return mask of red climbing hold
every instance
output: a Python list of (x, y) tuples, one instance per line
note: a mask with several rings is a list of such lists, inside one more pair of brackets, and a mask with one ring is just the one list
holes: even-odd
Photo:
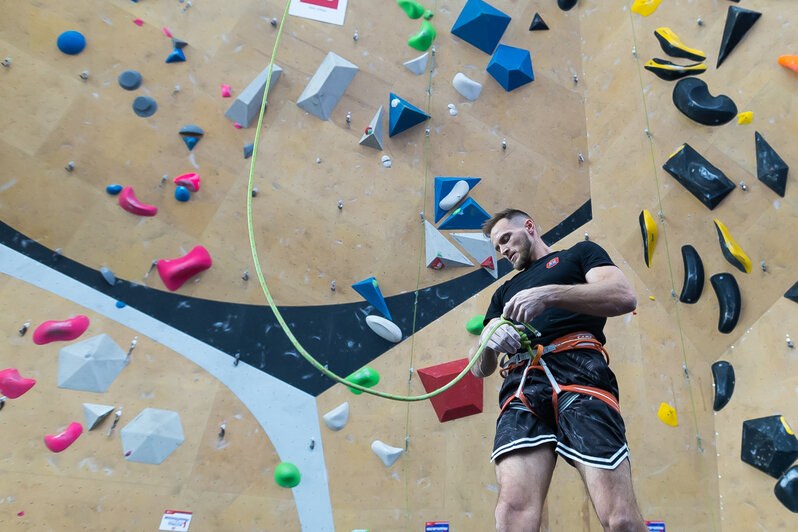
[(192, 192), (197, 192), (200, 188), (200, 176), (196, 173), (187, 173), (189, 174), (184, 174), (174, 179), (174, 183), (180, 186), (184, 186)]
[[(430, 399), (439, 421), (443, 422), (479, 413), (483, 411), (483, 382), (468, 371), (462, 379), (449, 389)], [(465, 358), (430, 367), (419, 369), (418, 374), (425, 390), (429, 393), (451, 382), (467, 365), (469, 360)]]
[(440, 257), (436, 257), (429, 265), (428, 267), (434, 270), (438, 270), (442, 269), (446, 266), (445, 265), (441, 259)]
[(137, 199), (131, 186), (125, 186), (119, 195), (119, 205), (125, 210), (133, 214), (144, 216), (155, 216), (158, 211), (157, 207), (144, 204)]
[(495, 269), (494, 261), (492, 256), (488, 256), (480, 265), (491, 270)]
[(22, 378), (16, 368), (9, 368), (4, 370), (0, 371), (0, 394), (10, 399), (16, 399), (25, 393), (37, 383), (34, 379)]
[(212, 263), (211, 257), (207, 250), (202, 246), (196, 246), (189, 253), (182, 257), (176, 259), (166, 260), (158, 260), (157, 265), (158, 271), (161, 278), (167, 288), (172, 291), (179, 289), (185, 282), (195, 275), (211, 267)]
[(58, 453), (69, 447), (83, 432), (83, 428), (81, 424), (73, 421), (64, 431), (56, 435), (45, 435), (44, 440), (45, 444), (50, 451)]
[(89, 325), (89, 318), (83, 315), (79, 315), (72, 318), (61, 321), (47, 321), (38, 326), (34, 332), (33, 337), (34, 344), (41, 345), (56, 341), (70, 341), (76, 339), (85, 332)]

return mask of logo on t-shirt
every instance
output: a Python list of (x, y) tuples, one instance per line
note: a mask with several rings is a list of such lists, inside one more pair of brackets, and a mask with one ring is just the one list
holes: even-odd
[(549, 269), (553, 268), (555, 266), (559, 263), (559, 257), (556, 257), (552, 259), (546, 264), (546, 268)]

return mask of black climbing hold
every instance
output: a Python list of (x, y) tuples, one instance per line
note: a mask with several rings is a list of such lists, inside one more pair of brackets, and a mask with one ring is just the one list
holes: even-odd
[(204, 135), (204, 131), (198, 126), (190, 124), (183, 127), (179, 132), (180, 135), (186, 137), (186, 136), (191, 137), (200, 137)]
[(549, 30), (549, 28), (545, 22), (540, 16), (539, 13), (535, 13), (533, 20), (529, 28), (529, 31), (536, 31)]
[(774, 415), (767, 417), (747, 420), (743, 422), (741, 460), (777, 479), (788, 469), (798, 456), (798, 440), (782, 415)]
[(783, 476), (779, 480), (774, 488), (774, 494), (780, 502), (792, 512), (798, 513), (798, 466), (793, 466), (785, 472)]
[(735, 187), (734, 183), (725, 176), (722, 171), (715, 167), (686, 143), (673, 154), (662, 167), (706, 206), (710, 209), (714, 209)]
[(713, 96), (709, 93), (707, 85), (703, 80), (695, 78), (687, 78), (676, 83), (672, 95), (675, 106), (687, 117), (701, 124), (711, 126), (723, 125), (735, 118), (737, 114), (737, 108), (734, 102), (726, 95)]
[(655, 30), (654, 34), (658, 41), (663, 51), (668, 55), (672, 57), (683, 58), (695, 61), (705, 61), (706, 55), (703, 51), (691, 48), (683, 44), (675, 33), (669, 27), (662, 27)]
[(681, 302), (691, 304), (697, 302), (702, 293), (704, 282), (704, 272), (702, 260), (693, 246), (689, 245), (684, 245), (681, 249), (685, 271), (683, 287), (679, 298)]
[(713, 406), (713, 411), (720, 411), (729, 401), (734, 391), (735, 377), (733, 366), (729, 362), (723, 361), (719, 361), (714, 363), (711, 367), (714, 383), (714, 388), (715, 394)]
[(710, 276), (710, 281), (718, 299), (719, 305), (719, 319), (718, 328), (719, 332), (726, 334), (730, 333), (735, 327), (739, 319), (741, 308), (741, 296), (739, 287), (734, 276), (730, 273), (721, 273)]
[(797, 282), (783, 295), (787, 298), (797, 303), (798, 303), (798, 282)]
[(145, 96), (138, 96), (134, 101), (132, 105), (134, 112), (139, 116), (144, 117), (148, 117), (152, 115), (156, 112), (157, 108), (157, 103), (153, 98)]
[(571, 9), (577, 4), (577, 0), (557, 0), (558, 7), (563, 11), (567, 11)]
[(140, 87), (142, 81), (142, 77), (140, 73), (134, 70), (126, 70), (120, 74), (118, 78), (118, 82), (121, 87), (126, 90), (134, 90)]
[(176, 38), (172, 38), (173, 48), (180, 49), (181, 49), (185, 48), (188, 44), (188, 43), (182, 40)]
[(785, 193), (787, 176), (789, 169), (788, 165), (782, 159), (765, 140), (759, 132), (755, 132), (757, 163), (757, 178), (780, 196), (784, 197)]
[(728, 12), (717, 63), (716, 68), (720, 66), (721, 64), (741, 40), (759, 18), (761, 13), (733, 6), (729, 6)]
[(254, 143), (250, 143), (246, 145), (245, 145), (243, 149), (244, 157), (246, 159), (250, 158), (252, 156), (254, 149)]
[(666, 60), (655, 58), (648, 61), (643, 67), (650, 71), (665, 81), (674, 81), (692, 75), (697, 75), (705, 72), (707, 67), (704, 63), (698, 63), (690, 65), (678, 65)]

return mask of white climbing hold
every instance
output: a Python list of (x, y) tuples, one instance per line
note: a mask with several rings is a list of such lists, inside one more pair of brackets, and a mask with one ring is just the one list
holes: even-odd
[(400, 104), (400, 100), (399, 98), (395, 98), (390, 102), (391, 106), (392, 107), (396, 107)]
[(392, 163), (391, 162), (391, 158), (387, 155), (383, 155), (381, 159), (383, 167), (390, 168)]
[(479, 96), (483, 86), (479, 83), (470, 79), (462, 73), (458, 72), (454, 77), (452, 82), (455, 89), (464, 97), (472, 101), (476, 100)]
[(452, 189), (439, 203), (439, 208), (444, 211), (448, 211), (452, 208), (466, 196), (470, 190), (468, 182), (464, 180), (461, 180), (456, 183)]
[(401, 341), (402, 337), (402, 333), (399, 327), (391, 321), (382, 317), (374, 315), (370, 315), (366, 317), (366, 322), (371, 330), (384, 339), (393, 343), (397, 343)]
[(323, 419), (326, 425), (332, 430), (337, 431), (342, 429), (348, 421), (349, 411), (349, 402), (345, 402), (340, 405), (323, 416)]
[(422, 55), (414, 59), (408, 61), (404, 63), (405, 67), (415, 74), (420, 75), (424, 73), (426, 69), (428, 61), (429, 56), (429, 52), (427, 52)]
[(474, 264), (464, 255), (441, 233), (428, 221), (424, 220), (425, 234), (426, 266), (435, 269), (440, 269), (446, 267), (470, 267)]
[(403, 449), (390, 446), (379, 440), (375, 440), (371, 446), (373, 452), (379, 457), (386, 467), (390, 467), (399, 457), (403, 453)]
[(458, 112), (455, 105), (450, 103), (448, 106), (450, 115), (455, 116), (457, 116)]

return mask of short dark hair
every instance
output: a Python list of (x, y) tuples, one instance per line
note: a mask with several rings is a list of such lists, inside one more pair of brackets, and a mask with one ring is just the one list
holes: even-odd
[(511, 208), (507, 208), (495, 214), (488, 220), (483, 223), (482, 230), (483, 234), (487, 237), (489, 237), (492, 230), (496, 223), (503, 219), (513, 220), (524, 219), (524, 220), (533, 218), (525, 212), (518, 209)]

